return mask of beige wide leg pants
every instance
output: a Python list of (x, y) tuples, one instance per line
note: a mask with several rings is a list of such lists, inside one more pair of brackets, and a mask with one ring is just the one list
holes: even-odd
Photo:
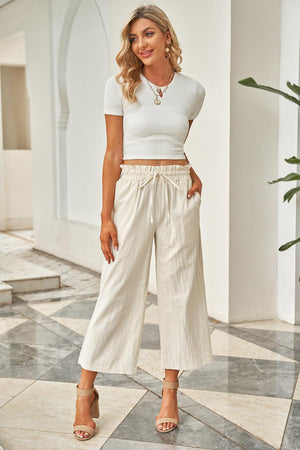
[(191, 165), (165, 165), (161, 166), (121, 164), (121, 174), (116, 183), (114, 204), (112, 215), (118, 234), (119, 250), (112, 249), (115, 260), (108, 263), (104, 261), (100, 282), (100, 292), (83, 343), (78, 362), (86, 370), (108, 373), (134, 374), (137, 370), (138, 359), (144, 321), (153, 239), (155, 244), (157, 291), (157, 299), (161, 352), (161, 367), (168, 369), (189, 370), (199, 368), (212, 361), (212, 352), (207, 311), (199, 220), (200, 194), (197, 192), (188, 200), (187, 193), (192, 184), (190, 172)]

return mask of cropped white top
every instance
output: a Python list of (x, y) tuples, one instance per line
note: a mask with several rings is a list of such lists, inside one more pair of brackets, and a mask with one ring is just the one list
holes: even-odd
[[(121, 86), (116, 80), (114, 74), (108, 78), (105, 85), (104, 100), (104, 114), (123, 115), (123, 159), (185, 159), (184, 150), (184, 144), (189, 128), (189, 120), (196, 118), (201, 110), (205, 95), (205, 89), (199, 82), (190, 77), (176, 71), (172, 80), (162, 97), (158, 97), (162, 103), (158, 105), (154, 104), (155, 96), (146, 79), (141, 73), (142, 82), (135, 91), (138, 100), (134, 103), (129, 103), (123, 95)], [(151, 83), (154, 90), (157, 86)]]

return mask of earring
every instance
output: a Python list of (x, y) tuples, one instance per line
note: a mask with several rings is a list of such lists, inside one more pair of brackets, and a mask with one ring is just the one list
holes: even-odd
[(168, 58), (166, 59), (170, 58), (170, 52), (169, 54), (170, 50), (169, 47), (166, 47), (165, 50), (166, 54), (165, 52), (165, 58)]

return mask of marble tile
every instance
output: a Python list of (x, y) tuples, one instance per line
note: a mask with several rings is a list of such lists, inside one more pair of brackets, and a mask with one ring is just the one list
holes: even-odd
[[(0, 423), (3, 428), (9, 427), (29, 430), (64, 433), (70, 433), (75, 417), (75, 412), (76, 392), (73, 384), (67, 383), (59, 383), (47, 381), (37, 381), (0, 409)], [(144, 394), (145, 391), (138, 389), (132, 389), (102, 386), (95, 385), (99, 393), (100, 399), (99, 404), (100, 414), (100, 418), (93, 419), (97, 426), (96, 436), (102, 438), (109, 437), (124, 419)]]
[(147, 302), (151, 303), (152, 304), (157, 305), (157, 295), (151, 294), (153, 293), (148, 292), (147, 298)]
[(76, 319), (90, 319), (95, 308), (96, 301), (92, 300), (77, 300), (61, 309), (55, 313), (51, 314), (52, 318), (59, 317), (71, 318)]
[(17, 318), (5, 317), (1, 317), (0, 320), (0, 336), (4, 333), (5, 333), (21, 324), (22, 324), (28, 320), (29, 319), (23, 318)]
[(291, 403), (289, 399), (231, 393), (227, 392), (214, 392), (202, 390), (195, 390), (181, 389), (185, 394), (234, 423), (276, 448), (280, 448), (280, 445), (284, 431)]
[(144, 322), (150, 324), (158, 324), (158, 308), (155, 304), (151, 304), (146, 308), (145, 313), (145, 318)]
[(159, 433), (155, 427), (155, 418), (159, 413), (161, 401), (158, 397), (148, 391), (126, 417), (111, 436), (111, 438), (129, 440), (133, 437), (137, 441), (163, 444), (163, 443), (197, 448), (238, 449), (241, 447), (233, 443), (225, 437), (183, 411), (179, 410), (179, 417), (180, 421), (177, 428), (170, 433)]
[(160, 339), (159, 328), (158, 324), (144, 323), (142, 335), (141, 348), (146, 349), (156, 350), (160, 350)]
[[(150, 391), (160, 397), (161, 400), (162, 394), (162, 381), (164, 374), (163, 372), (159, 379), (148, 373), (138, 368), (137, 374), (129, 375), (127, 376), (136, 381), (142, 387)], [(189, 397), (185, 395), (181, 392), (179, 387), (177, 394), (178, 408), (195, 406), (199, 406), (197, 402), (194, 401)], [(180, 386), (180, 377), (183, 372), (182, 370), (178, 375), (179, 381)]]
[[(274, 449), (274, 447), (268, 444), (242, 428), (210, 409), (196, 402), (194, 406), (182, 406), (183, 410), (210, 427), (240, 446), (244, 449), (259, 450), (267, 450)], [(181, 395), (187, 398), (189, 398), (183, 394)]]
[(163, 379), (165, 373), (163, 368), (161, 368), (161, 354), (160, 350), (156, 350), (140, 348), (138, 360), (138, 367), (159, 379)]
[(299, 371), (298, 376), (294, 392), (293, 398), (296, 400), (300, 400), (300, 373)]
[(15, 303), (11, 305), (5, 305), (1, 306), (0, 311), (0, 320), (1, 322), (2, 318), (19, 318), (24, 319), (24, 317), (27, 321), (27, 317), (26, 317), (18, 311), (17, 311), (15, 307), (16, 305)]
[(251, 329), (272, 330), (283, 331), (296, 332), (300, 333), (300, 326), (298, 325), (294, 325), (279, 319), (274, 319), (270, 320), (250, 321), (249, 321), (234, 323), (231, 324), (232, 326)]
[(39, 265), (34, 264), (25, 259), (19, 257), (15, 255), (7, 254), (2, 254), (0, 262), (0, 279), (4, 282), (10, 284), (13, 288), (15, 292), (33, 291), (38, 289), (48, 289), (54, 287), (59, 287), (59, 274)]
[[(22, 314), (36, 323), (42, 325), (46, 329), (69, 341), (70, 345), (82, 345), (83, 337), (76, 333), (72, 330), (62, 325), (55, 321), (50, 317), (45, 316), (37, 311), (36, 311), (25, 304), (20, 304), (15, 307), (16, 311)], [(0, 340), (1, 342), (1, 335)]]
[(66, 287), (68, 288), (63, 288), (51, 290), (51, 293), (48, 291), (43, 292), (43, 291), (35, 293), (21, 294), (19, 294), (19, 297), (25, 301), (29, 302), (33, 301), (49, 299), (51, 298), (52, 299), (68, 298), (73, 295), (73, 296), (77, 294), (77, 290), (76, 289), (71, 287)]
[(45, 345), (52, 346), (56, 348), (65, 346), (70, 347), (70, 341), (67, 340), (43, 326), (31, 320), (25, 320), (25, 322), (18, 325), (4, 333), (0, 337), (0, 342), (19, 343), (40, 346)]
[[(179, 446), (175, 445), (171, 445), (163, 443), (157, 443), (143, 442), (130, 440), (115, 439), (111, 438), (106, 441), (101, 450), (190, 450), (195, 449), (195, 447)], [(197, 447), (198, 450), (209, 450), (203, 448)]]
[(67, 450), (77, 449), (81, 447), (83, 448), (93, 450), (102, 448), (107, 439), (95, 434), (93, 438), (89, 440), (81, 442), (76, 439), (72, 434), (72, 430), (68, 433), (54, 432), (27, 430), (16, 428), (9, 427), (5, 428), (0, 428), (0, 443), (5, 450), (58, 450), (56, 449)]
[(7, 283), (0, 281), (0, 305), (10, 304), (12, 303), (13, 287)]
[(199, 389), (222, 392), (227, 392), (270, 396), (291, 399), (293, 394), (299, 371), (299, 363), (254, 359), (226, 357), (215, 356), (213, 361), (199, 370), (185, 371), (180, 378), (180, 382), (181, 388), (192, 389)]
[[(61, 382), (66, 382), (76, 384), (79, 382), (81, 373), (81, 367), (78, 363), (78, 359), (80, 351), (80, 349), (78, 348), (59, 361), (56, 365), (52, 367), (38, 379), (43, 380)], [(118, 374), (98, 373), (95, 380), (95, 384), (106, 386), (111, 386), (131, 388), (138, 389), (144, 389), (144, 387), (137, 382), (127, 376), (128, 375)]]
[(215, 329), (212, 335), (212, 344), (213, 354), (222, 356), (243, 357), (249, 358), (262, 359), (282, 361), (294, 361), (294, 360), (260, 346), (252, 343), (226, 332), (221, 329)]
[(293, 400), (290, 413), (288, 420), (284, 437), (281, 448), (281, 450), (300, 450), (300, 401), (296, 400)]
[(51, 316), (51, 318), (67, 328), (72, 330), (83, 337), (85, 336), (88, 326), (90, 319), (75, 319), (71, 318), (59, 317)]
[(53, 365), (39, 377), (40, 380), (51, 381), (56, 382), (75, 383), (77, 384), (79, 382), (81, 373), (81, 367), (78, 363), (78, 358), (80, 351), (79, 347), (74, 349), (61, 359), (54, 365)]
[(14, 397), (17, 395), (35, 381), (35, 380), (26, 379), (4, 378), (0, 378), (0, 408)]
[(300, 362), (300, 333), (285, 332), (269, 330), (249, 329), (227, 325), (216, 324), (214, 329), (219, 329), (233, 335), (241, 338), (247, 341), (265, 348), (294, 360)]
[(53, 301), (36, 303), (30, 303), (28, 306), (34, 309), (44, 315), (49, 316), (57, 312), (63, 308), (71, 304), (76, 300), (74, 299), (70, 300), (69, 298), (69, 300), (57, 301), (58, 300)]
[(37, 379), (69, 354), (73, 351), (73, 347), (62, 346), (61, 348), (53, 346), (41, 345), (29, 345), (18, 343), (0, 342), (0, 378), (8, 378)]

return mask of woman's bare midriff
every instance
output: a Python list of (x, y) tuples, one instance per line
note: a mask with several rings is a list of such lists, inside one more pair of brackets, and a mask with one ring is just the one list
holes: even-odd
[(177, 160), (179, 159), (149, 159), (151, 160), (145, 159), (126, 159), (128, 160), (124, 160), (123, 164), (136, 165), (136, 164), (141, 165), (169, 165), (173, 164), (184, 165), (188, 164), (188, 161), (185, 159)]

